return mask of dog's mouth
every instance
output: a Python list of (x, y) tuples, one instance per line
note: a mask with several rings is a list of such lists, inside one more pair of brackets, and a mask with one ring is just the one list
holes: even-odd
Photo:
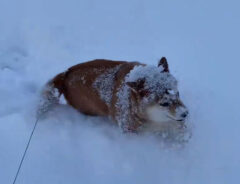
[(175, 119), (167, 115), (168, 118), (172, 120), (180, 122), (184, 122), (185, 119)]
[(177, 125), (178, 123), (178, 128), (183, 129), (183, 128), (187, 128), (187, 127), (185, 123), (185, 120), (187, 119), (175, 119), (169, 116), (167, 116), (168, 118), (176, 122), (178, 122)]

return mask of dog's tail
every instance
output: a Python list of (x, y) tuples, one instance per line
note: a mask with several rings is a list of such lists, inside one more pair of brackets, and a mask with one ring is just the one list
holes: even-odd
[(53, 107), (57, 105), (59, 103), (59, 99), (60, 97), (64, 92), (64, 81), (66, 73), (67, 72), (62, 72), (64, 73), (61, 73), (56, 76), (45, 85), (41, 93), (40, 103), (38, 106), (37, 113), (37, 117), (40, 117)]

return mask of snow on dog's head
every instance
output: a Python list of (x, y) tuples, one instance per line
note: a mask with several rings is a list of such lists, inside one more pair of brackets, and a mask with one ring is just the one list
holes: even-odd
[(172, 121), (177, 121), (184, 122), (188, 114), (187, 109), (180, 99), (178, 90), (177, 85), (177, 81), (169, 72), (167, 60), (163, 57), (159, 62), (158, 67), (154, 66), (136, 66), (129, 74), (126, 80), (127, 84), (131, 90), (131, 94), (138, 108), (138, 112), (142, 117), (151, 122), (158, 123)]

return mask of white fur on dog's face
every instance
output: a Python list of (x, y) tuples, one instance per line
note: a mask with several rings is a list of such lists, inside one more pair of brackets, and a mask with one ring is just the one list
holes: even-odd
[(150, 121), (157, 123), (172, 121), (181, 121), (183, 122), (186, 118), (181, 117), (181, 114), (187, 112), (187, 109), (183, 107), (180, 107), (176, 108), (176, 111), (175, 116), (172, 114), (168, 108), (160, 106), (161, 105), (152, 105), (154, 106), (149, 106), (146, 111), (147, 112), (147, 116)]
[(166, 109), (158, 105), (153, 105), (155, 106), (151, 106), (147, 108), (146, 113), (147, 111), (147, 116), (149, 120), (156, 123), (161, 122), (166, 122), (170, 120), (170, 117), (169, 119), (168, 114), (169, 114)]
[(166, 109), (163, 108), (158, 105), (154, 105), (147, 108), (147, 116), (149, 120), (156, 123), (161, 122), (166, 122), (170, 120), (168, 116), (166, 115), (168, 114), (166, 110)]

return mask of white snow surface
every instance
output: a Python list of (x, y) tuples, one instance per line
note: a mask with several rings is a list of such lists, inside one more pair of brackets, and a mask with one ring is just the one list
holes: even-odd
[(119, 60), (140, 61), (150, 65), (157, 65), (158, 60), (163, 56), (167, 57), (171, 73), (175, 76), (179, 83), (180, 96), (190, 111), (189, 123), (193, 124), (193, 136), (188, 144), (184, 148), (178, 149), (162, 148), (154, 137), (122, 134), (120, 130), (109, 121), (98, 117), (87, 117), (64, 105), (57, 107), (51, 111), (39, 122), (18, 178), (17, 184), (40, 184), (44, 183), (57, 184), (77, 184), (126, 183), (199, 184), (205, 183), (228, 184), (240, 182), (240, 148), (239, 144), (240, 136), (240, 129), (239, 66), (240, 20), (239, 1), (234, 0), (224, 1), (191, 1), (127, 0), (118, 1), (102, 0), (73, 0), (65, 1), (53, 0), (49, 1), (45, 0), (0, 0), (0, 7), (0, 151), (0, 184), (12, 183), (18, 166), (35, 121), (35, 113), (41, 89), (46, 82), (58, 73), (77, 63), (93, 59), (100, 58)]

